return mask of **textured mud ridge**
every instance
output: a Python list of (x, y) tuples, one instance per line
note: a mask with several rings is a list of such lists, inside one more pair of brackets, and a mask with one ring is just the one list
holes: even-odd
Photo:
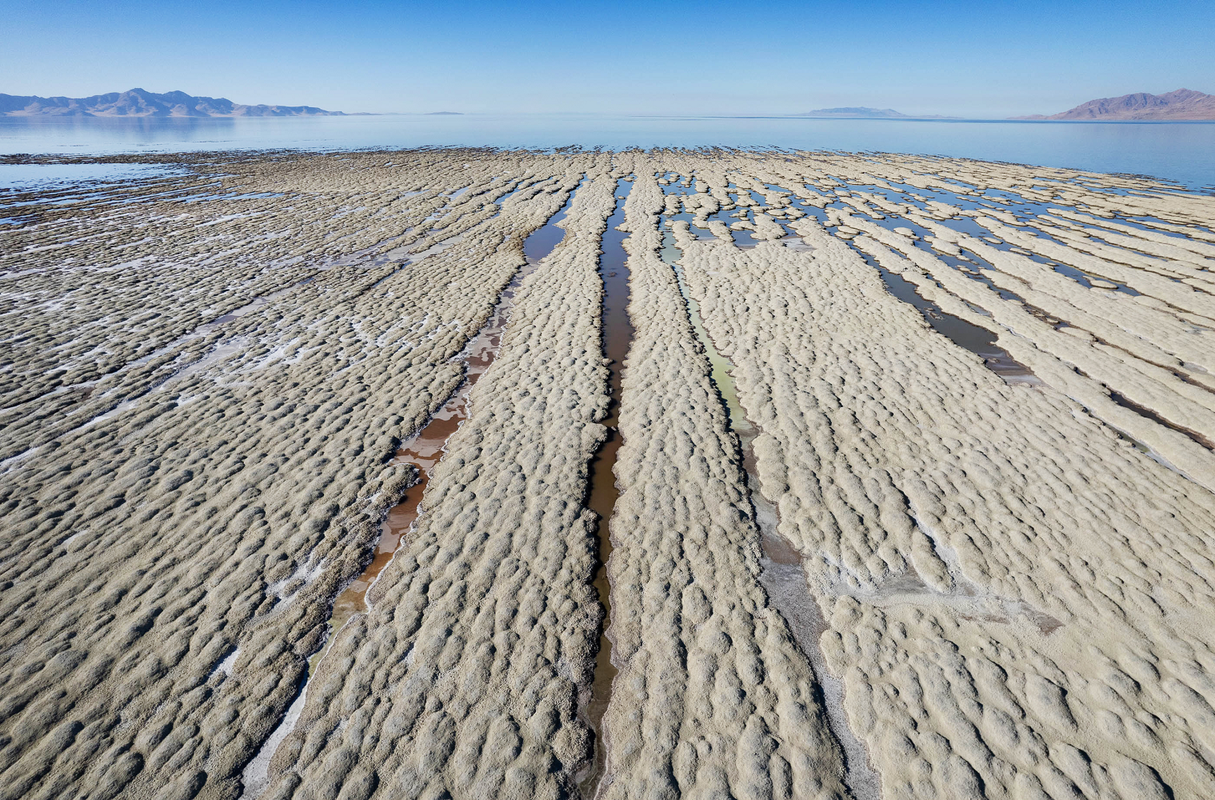
[[(1198, 798), (1215, 796), (1215, 556), (1215, 233), (1215, 199), (1132, 177), (913, 156), (716, 150), (545, 153), (445, 149), (395, 152), (156, 156), (180, 171), (0, 195), (0, 689), (0, 797), (296, 798), (597, 796)], [(627, 252), (626, 269), (599, 258), (610, 247)], [(601, 461), (612, 425), (616, 462)]]
[(429, 476), (443, 454), (447, 441), (467, 417), (468, 397), (472, 387), (493, 361), (499, 349), (515, 296), (523, 279), (535, 270), (536, 263), (549, 254), (565, 234), (558, 224), (565, 216), (574, 200), (573, 192), (567, 203), (542, 226), (524, 240), (523, 247), (528, 264), (521, 268), (502, 293), (492, 315), (478, 334), (457, 358), (464, 363), (465, 380), (425, 425), (400, 446), (390, 463), (411, 465), (416, 471), (416, 482), (409, 487), (401, 501), (389, 510), (382, 524), (371, 562), (336, 599), (330, 621), (330, 631), (336, 631), (354, 614), (366, 611), (366, 593), (416, 522)]
[[(1156, 514), (1207, 520), (1211, 497), (1197, 471), (1184, 470), (1191, 480), (1158, 468), (1094, 426), (1090, 413), (1113, 427), (1128, 424), (1105, 402), (1119, 382), (1147, 389), (1131, 372), (1161, 375), (1130, 354), (1164, 346), (1165, 313), (1159, 329), (1134, 324), (1116, 289), (1075, 293), (1057, 271), (1023, 254), (966, 239), (991, 284), (976, 279), (859, 214), (823, 226), (801, 215), (788, 224), (812, 250), (784, 247), (785, 229), (749, 252), (686, 240), (685, 266), (693, 294), (700, 295), (707, 328), (739, 366), (739, 399), (764, 425), (756, 447), (763, 492), (779, 501), (782, 533), (806, 556), (803, 566), (824, 613), (823, 650), (832, 672), (843, 676), (847, 715), (866, 745), (887, 796), (989, 796), (1006, 792), (1042, 796), (1204, 796), (1210, 781), (1207, 722), (1175, 705), (1146, 709), (1168, 696), (1159, 680), (1209, 684), (1184, 664), (1210, 663), (1209, 638), (1194, 632), (1190, 600), (1150, 599), (1156, 579), (1130, 589), (1135, 574), (1170, 574), (1178, 563), (1204, 605), (1209, 602), (1209, 551), (1193, 537), (1207, 522), (1172, 537), (1158, 526)], [(947, 312), (1000, 333), (999, 344), (1043, 379), (1041, 387), (1004, 386), (894, 297), (852, 244), (898, 271)], [(1103, 348), (1071, 348), (1066, 371), (1045, 355), (1092, 325), (1120, 338), (1123, 375), (1102, 387), (1073, 380)], [(873, 184), (872, 172), (892, 174), (900, 159), (852, 165), (840, 158), (812, 182), (862, 201), (836, 178)], [(757, 170), (766, 184), (796, 186), (805, 173), (782, 161)], [(1077, 574), (1112, 569), (1120, 576), (1117, 602)], [(935, 219), (866, 198), (869, 218), (906, 214), (928, 229)], [(1156, 694), (1137, 678), (1134, 692), (1110, 682), (1135, 672), (1147, 652)], [(1204, 469), (1211, 457), (1146, 426)], [(1172, 385), (1196, 403), (1191, 423), (1211, 401), (1181, 379)], [(700, 166), (697, 179), (725, 187), (722, 164)], [(1177, 376), (1206, 375), (1205, 365), (1173, 356)], [(1037, 281), (1069, 295), (1075, 313), (1036, 288)], [(1198, 291), (1176, 297), (1197, 309), (1210, 307)], [(1015, 168), (977, 165), (968, 180)], [(1210, 327), (1192, 316), (1191, 336), (1210, 336)], [(796, 209), (795, 200), (772, 193), (770, 205)], [(1126, 496), (1124, 487), (1152, 485), (1151, 495)], [(1009, 286), (1021, 300), (1000, 296), (989, 284)], [(805, 203), (837, 203), (807, 190)], [(932, 217), (953, 216), (957, 210), (933, 205)], [(936, 177), (904, 175), (898, 180), (940, 183)], [(1117, 202), (1086, 192), (1093, 205)], [(1000, 273), (1018, 267), (1017, 283)]]
[[(291, 793), (318, 780), (331, 780), (333, 758), (348, 758), (355, 772), (363, 763), (366, 780), (397, 794), (437, 791), (490, 795), (498, 790), (545, 795), (571, 791), (573, 774), (588, 758), (588, 735), (577, 714), (577, 699), (588, 682), (599, 612), (590, 584), (593, 556), (592, 520), (580, 507), (587, 461), (603, 430), (591, 420), (602, 413), (602, 363), (585, 347), (597, 334), (597, 288), (572, 279), (594, 270), (605, 199), (610, 203), (611, 185), (598, 176), (579, 192), (564, 222), (577, 220), (592, 233), (570, 233), (522, 284), (498, 357), (471, 390), (468, 419), (448, 441), (447, 453), (434, 470), (415, 531), (375, 584), (369, 615), (351, 622), (317, 673), (322, 692), (271, 762), (271, 793)], [(371, 728), (350, 726), (342, 707), (361, 706)], [(396, 710), (376, 713), (386, 698)]]
[[(371, 561), (335, 599), (329, 620), (327, 646), (352, 616), (367, 611), (367, 593), (413, 528), (422, 509), (421, 503), (430, 475), (443, 455), (448, 440), (467, 417), (468, 397), (472, 387), (493, 361), (499, 348), (520, 281), (536, 268), (533, 261), (520, 270), (503, 292), (492, 315), (480, 332), (458, 357), (464, 363), (465, 380), (424, 426), (400, 446), (390, 463), (407, 465), (415, 470), (416, 477), (398, 504), (388, 510), (375, 543)], [(270, 760), (285, 737), (293, 731), (307, 697), (306, 682), (284, 718), (243, 772), (244, 797), (257, 798), (266, 788)], [(524, 242), (524, 250), (543, 258), (552, 247), (528, 248), (538, 237), (544, 237), (564, 213), (559, 213)], [(328, 650), (326, 645), (309, 659), (309, 673), (313, 672)]]
[(760, 432), (752, 421), (747, 418), (739, 400), (733, 378), (734, 365), (722, 356), (705, 330), (697, 301), (690, 295), (674, 241), (675, 235), (669, 220), (663, 236), (662, 258), (674, 271), (696, 338), (709, 360), (712, 382), (726, 409), (731, 430), (738, 436), (748, 498), (761, 539), (760, 580), (772, 605), (782, 616), (802, 651), (809, 660), (822, 691), (822, 699), (831, 731), (844, 752), (844, 781), (851, 795), (858, 800), (876, 800), (880, 795), (880, 783), (869, 763), (868, 754), (849, 726), (843, 706), (840, 683), (826, 668), (818, 640), (825, 627), (819, 610), (809, 593), (801, 556), (778, 532), (778, 510), (761, 494), (753, 443)]
[[(608, 768), (600, 789), (601, 797), (634, 797), (675, 793), (748, 796), (837, 796), (843, 791), (841, 758), (816, 702), (812, 673), (781, 616), (769, 607), (759, 581), (759, 536), (753, 520), (726, 415), (710, 378), (710, 364), (698, 344), (672, 269), (660, 259), (663, 195), (643, 161), (633, 167), (637, 180), (625, 208), (632, 295), (628, 311), (637, 329), (628, 356), (620, 423), (623, 442), (615, 471), (622, 491), (611, 521), (614, 548), (608, 565), (613, 597), (613, 656), (619, 667), (606, 717)], [(762, 691), (750, 691), (758, 678)]]

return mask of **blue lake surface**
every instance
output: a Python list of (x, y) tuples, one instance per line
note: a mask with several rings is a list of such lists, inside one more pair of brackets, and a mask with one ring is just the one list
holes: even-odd
[(135, 164), (20, 164), (12, 165), (0, 165), (0, 189), (25, 189), (35, 186), (53, 186), (84, 181), (112, 181), (169, 174), (177, 171), (172, 168), (159, 165)]
[(291, 148), (323, 150), (459, 145), (503, 147), (552, 148), (576, 145), (589, 148), (732, 146), (927, 154), (1155, 176), (1195, 189), (1215, 186), (1215, 123), (1067, 123), (1055, 122), (852, 120), (785, 117), (674, 117), (555, 114), (477, 115), (398, 115), (292, 118), (0, 118), (0, 154), (99, 154)]

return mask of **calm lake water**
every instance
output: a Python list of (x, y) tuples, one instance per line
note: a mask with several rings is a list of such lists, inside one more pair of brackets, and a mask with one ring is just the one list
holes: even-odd
[(103, 154), (208, 150), (295, 148), (322, 150), (450, 145), (549, 148), (576, 145), (605, 148), (718, 145), (930, 154), (1156, 176), (1196, 189), (1215, 186), (1215, 123), (1066, 123), (957, 121), (837, 120), (778, 117), (637, 117), (598, 115), (403, 115), (260, 119), (36, 118), (0, 117), (0, 154), (25, 153)]

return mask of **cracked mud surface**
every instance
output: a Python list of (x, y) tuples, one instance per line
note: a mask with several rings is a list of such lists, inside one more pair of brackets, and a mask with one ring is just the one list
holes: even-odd
[[(597, 796), (852, 797), (1215, 797), (1215, 276), (1215, 199), (1129, 176), (913, 156), (731, 151), (523, 152), (436, 149), (404, 152), (193, 154), (168, 174), (0, 195), (0, 418), (0, 797), (574, 797), (595, 749), (585, 714), (603, 625), (616, 669), (602, 723), (607, 759)], [(370, 565), (383, 521), (419, 477), (396, 453), (464, 384), (468, 349), (517, 277), (509, 319), (425, 483), (417, 516), (349, 621), (331, 620), (333, 601)], [(599, 256), (618, 180), (633, 179), (624, 210), (632, 337), (623, 370), (614, 512), (603, 522), (586, 507), (588, 465), (605, 437), (608, 383)], [(727, 358), (737, 403), (756, 429), (745, 459), (710, 358)], [(564, 209), (555, 246), (525, 273), (524, 240)], [(593, 586), (601, 521), (611, 532), (609, 620)], [(858, 741), (879, 786), (848, 782)], [(672, 235), (687, 299), (662, 248)], [(247, 768), (264, 747), (267, 759), (256, 787)], [(293, 702), (299, 716), (265, 749)]]

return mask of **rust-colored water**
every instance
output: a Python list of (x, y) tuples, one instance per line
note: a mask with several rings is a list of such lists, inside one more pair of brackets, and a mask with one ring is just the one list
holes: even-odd
[[(417, 481), (407, 491), (400, 503), (391, 509), (382, 525), (371, 562), (335, 599), (330, 623), (332, 635), (324, 647), (310, 658), (310, 671), (326, 653), (337, 632), (354, 615), (368, 610), (367, 593), (408, 535), (423, 510), (421, 504), (430, 475), (444, 453), (447, 441), (467, 417), (470, 390), (493, 362), (498, 352), (515, 295), (522, 280), (537, 267), (533, 261), (521, 270), (503, 292), (494, 313), (461, 355), (466, 367), (466, 379), (435, 415), (413, 436), (404, 442), (395, 454), (392, 463), (413, 465), (417, 470)], [(541, 231), (556, 223), (554, 218)]]
[[(439, 411), (413, 436), (402, 444), (394, 457), (394, 463), (411, 463), (417, 467), (417, 479), (399, 503), (391, 509), (382, 525), (371, 563), (335, 600), (330, 621), (331, 635), (322, 648), (309, 659), (308, 671), (301, 682), (300, 691), (281, 721), (242, 773), (244, 788), (242, 800), (255, 800), (266, 788), (269, 761), (280, 744), (293, 729), (302, 711), (306, 696), (308, 679), (335, 639), (337, 633), (352, 616), (367, 611), (366, 594), (407, 537), (423, 510), (421, 505), (430, 474), (444, 452), (447, 441), (467, 416), (469, 392), (497, 355), (515, 296), (523, 279), (537, 268), (539, 260), (548, 254), (561, 238), (553, 231), (573, 201), (572, 193), (569, 202), (543, 226), (531, 234), (524, 244), (526, 264), (505, 288), (493, 313), (480, 332), (458, 356), (465, 362), (466, 378)], [(532, 246), (533, 240), (538, 238), (551, 244)]]

